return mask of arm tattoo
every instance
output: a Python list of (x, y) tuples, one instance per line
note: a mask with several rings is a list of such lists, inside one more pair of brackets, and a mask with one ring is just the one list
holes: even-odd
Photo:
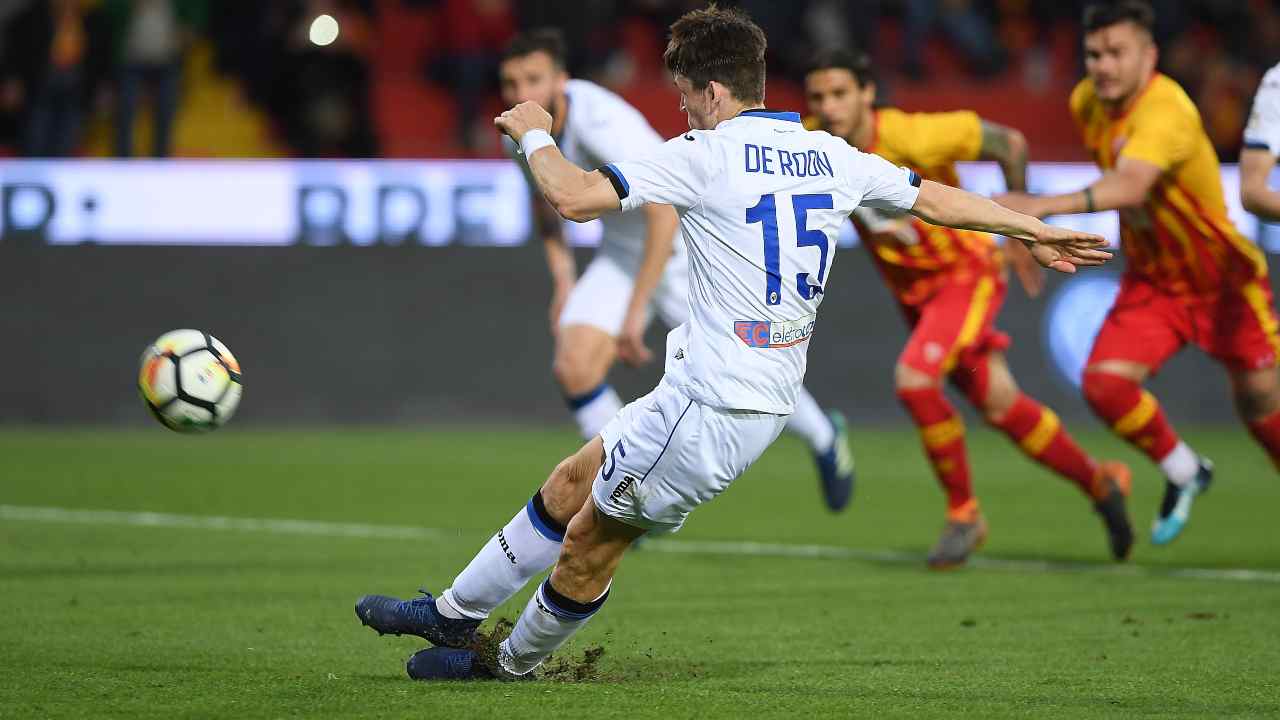
[(1025, 141), (1014, 144), (1011, 139), (1016, 131), (998, 124), (984, 120), (981, 123), (982, 143), (978, 158), (998, 162), (1004, 174), (1009, 191), (1021, 192), (1026, 190), (1026, 171), (1028, 162)]
[(1011, 149), (1009, 144), (1007, 128), (989, 121), (981, 120), (981, 131), (982, 137), (980, 155), (983, 159), (999, 160), (1008, 157)]

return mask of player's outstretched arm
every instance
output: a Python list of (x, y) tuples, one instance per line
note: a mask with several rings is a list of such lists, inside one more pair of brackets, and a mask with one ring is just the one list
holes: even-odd
[(533, 102), (524, 102), (495, 118), (495, 125), (520, 145), (526, 154), (526, 159), (537, 186), (554, 209), (564, 218), (576, 222), (585, 222), (621, 209), (621, 201), (612, 184), (599, 171), (587, 172), (570, 162), (563, 156), (550, 137), (552, 118), (541, 106)]
[(1061, 272), (1074, 273), (1077, 266), (1101, 265), (1112, 257), (1105, 249), (1107, 241), (1098, 235), (1050, 226), (1034, 217), (1005, 208), (990, 200), (957, 188), (926, 180), (921, 184), (919, 196), (910, 212), (932, 224), (999, 234), (1021, 240), (1042, 265)]
[(1121, 157), (1115, 168), (1104, 173), (1101, 179), (1088, 187), (1076, 192), (1057, 195), (1034, 195), (1018, 192), (1013, 192), (993, 198), (998, 203), (1019, 212), (1041, 218), (1055, 215), (1089, 213), (1142, 206), (1163, 172), (1158, 166), (1135, 158)]
[(1247, 148), (1241, 153), (1240, 166), (1241, 201), (1244, 208), (1268, 221), (1280, 221), (1280, 192), (1269, 187), (1268, 180), (1277, 163), (1277, 157), (1270, 150), (1257, 148)]

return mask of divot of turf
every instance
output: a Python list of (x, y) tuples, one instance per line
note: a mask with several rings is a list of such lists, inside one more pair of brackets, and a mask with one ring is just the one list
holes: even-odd
[[(606, 651), (602, 646), (593, 645), (586, 648), (581, 657), (569, 655), (555, 655), (548, 658), (537, 672), (531, 674), (528, 679), (552, 682), (575, 683), (593, 682), (601, 679), (598, 664)], [(514, 626), (514, 622), (507, 618), (498, 618), (489, 630), (477, 629), (470, 647), (477, 655), (482, 665), (496, 676), (501, 675), (497, 670), (498, 649), (502, 641), (509, 637)]]
[(483, 627), (477, 629), (470, 644), (470, 649), (475, 652), (480, 662), (495, 677), (499, 676), (497, 659), (499, 644), (509, 636), (514, 626), (514, 622), (507, 618), (498, 618), (487, 632)]
[(605, 649), (597, 644), (586, 648), (581, 657), (566, 657), (562, 656), (549, 658), (544, 664), (539, 679), (554, 682), (576, 683), (593, 682), (602, 679), (599, 672), (598, 663), (605, 653)]

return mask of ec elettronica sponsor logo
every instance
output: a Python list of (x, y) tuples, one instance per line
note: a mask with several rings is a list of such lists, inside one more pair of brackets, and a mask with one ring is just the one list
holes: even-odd
[(816, 315), (809, 315), (799, 319), (787, 321), (735, 321), (734, 332), (748, 347), (770, 349), (790, 347), (805, 341), (812, 335), (816, 322)]

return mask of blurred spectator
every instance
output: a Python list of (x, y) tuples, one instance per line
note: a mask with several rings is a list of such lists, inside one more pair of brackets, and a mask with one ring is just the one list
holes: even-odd
[(773, 0), (741, 0), (738, 5), (751, 16), (764, 31), (768, 40), (768, 54), (772, 64), (784, 73), (792, 75), (808, 61), (814, 49), (809, 42), (788, 42), (786, 38), (799, 38), (806, 37), (805, 19), (808, 2), (794, 2), (780, 3)]
[(17, 109), (20, 131), (20, 149), (23, 155), (39, 157), (64, 157), (74, 154), (80, 145), (87, 103), (92, 32), (89, 15), (80, 0), (40, 0), (28, 4), (14, 13), (6, 27), (2, 67), (4, 76), (0, 83), (0, 100), (6, 108)]
[(1280, 47), (1275, 43), (1280, 17), (1273, 2), (1229, 2), (1225, 0), (1201, 0), (1194, 2), (1158, 0), (1155, 5), (1159, 22), (1156, 28), (1161, 49), (1161, 69), (1182, 84), (1198, 107), (1207, 133), (1222, 158), (1232, 160), (1238, 156), (1253, 94), (1263, 72), (1280, 58)]
[[(220, 75), (215, 80), (191, 66), (189, 82), (237, 84), (252, 104), (268, 111), (282, 139), (301, 157), (377, 156), (380, 134), (395, 134), (387, 145), (429, 148), (441, 154), (497, 154), (488, 111), (497, 107), (496, 59), (518, 27), (558, 26), (569, 40), (571, 73), (611, 85), (657, 117), (672, 116), (660, 58), (669, 23), (708, 0), (240, 0), (0, 0), (0, 147), (0, 153), (58, 156), (105, 144), (103, 135), (83, 136), (103, 72), (115, 72), (114, 150), (124, 156), (135, 154), (132, 128), (144, 96), (149, 96), (155, 116), (152, 155), (169, 155), (186, 51), (194, 38), (211, 42)], [(1007, 111), (1009, 123), (1026, 125), (1034, 146), (1048, 148), (1043, 159), (1079, 159), (1079, 143), (1069, 119), (1040, 123), (1026, 101), (1028, 94), (1057, 105), (1080, 76), (1079, 20), (1084, 0), (720, 0), (748, 11), (768, 32), (771, 96), (794, 104), (796, 80), (815, 48), (860, 47), (877, 56), (879, 66), (903, 70), (880, 79), (882, 87), (925, 107), (933, 97), (959, 98), (986, 111)], [(1157, 13), (1162, 70), (1181, 82), (1199, 107), (1207, 129), (1223, 159), (1234, 159), (1254, 88), (1262, 72), (1280, 59), (1280, 0), (1151, 0)], [(318, 47), (308, 39), (310, 23), (322, 12), (336, 17), (340, 31), (335, 43)], [(948, 44), (963, 61), (958, 68), (927, 65)], [(426, 53), (427, 77), (413, 76), (412, 61)], [(416, 132), (430, 134), (430, 141), (396, 142)], [(441, 91), (450, 92), (453, 108), (441, 112)], [(396, 17), (413, 18), (412, 35), (396, 23)], [(374, 35), (380, 26), (399, 34), (393, 39)], [(422, 79), (435, 88), (418, 92), (411, 84)], [(381, 102), (375, 125), (374, 96)]]
[[(304, 0), (300, 2), (276, 4), (284, 11), (277, 46), (283, 48), (275, 64), (277, 71), (270, 85), (269, 104), (282, 125), (287, 140), (302, 157), (375, 157), (378, 151), (370, 113), (368, 57), (374, 42), (371, 18), (374, 11), (371, 3), (354, 0)], [(319, 46), (310, 41), (309, 32), (312, 21), (321, 14), (332, 15), (338, 21), (339, 35), (331, 44)]]
[(209, 15), (206, 30), (214, 47), (217, 67), (221, 72), (239, 77), (248, 96), (254, 101), (265, 106), (269, 97), (273, 75), (270, 71), (284, 43), (272, 32), (284, 22), (275, 17), (285, 7), (285, 3), (230, 2), (222, 4)]
[[(805, 19), (806, 32), (814, 49), (847, 48), (859, 48), (870, 54), (874, 54), (878, 19), (881, 13), (881, 0), (815, 0), (811, 3)], [(812, 57), (811, 53), (804, 58), (803, 72)]]
[(620, 16), (620, 2), (616, 0), (592, 0), (576, 3), (569, 3), (562, 0), (520, 0), (516, 5), (516, 19), (520, 28), (525, 30), (544, 27), (555, 27), (562, 32), (566, 40), (568, 55), (568, 66), (571, 74), (581, 76), (594, 75), (612, 60), (617, 50), (618, 23)]
[(150, 90), (153, 115), (153, 133), (152, 156), (165, 158), (170, 154), (173, 122), (177, 110), (185, 51), (193, 36), (202, 29), (206, 11), (204, 0), (105, 0), (104, 5), (112, 31), (117, 67), (117, 87), (115, 129), (115, 155), (122, 157), (133, 157), (133, 133), (135, 116), (144, 86)]
[(28, 0), (0, 0), (0, 157), (17, 150), (21, 129), (23, 97), (22, 81), (14, 74), (15, 70), (8, 49), (13, 17), (20, 13), (28, 5)]
[(964, 56), (975, 74), (988, 77), (999, 73), (1006, 65), (1007, 53), (997, 38), (988, 17), (970, 0), (905, 0), (905, 43), (902, 69), (910, 78), (922, 79), (928, 72), (923, 52), (924, 44), (936, 25)]
[(457, 130), (459, 143), (470, 152), (492, 142), (494, 135), (491, 123), (478, 123), (482, 103), (496, 91), (499, 58), (515, 32), (515, 18), (511, 0), (443, 0), (441, 4), (441, 40), (444, 51), (432, 65), (430, 74), (454, 92), (457, 111)]

